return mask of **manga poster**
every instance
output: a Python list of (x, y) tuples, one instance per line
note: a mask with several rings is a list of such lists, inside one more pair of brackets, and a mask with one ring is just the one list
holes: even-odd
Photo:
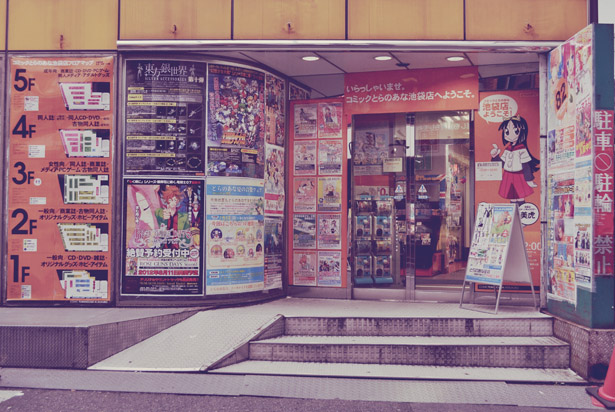
[(264, 289), (267, 290), (271, 289), (282, 288), (283, 257), (284, 253), (283, 238), (283, 219), (266, 217), (264, 229), (264, 247), (265, 251), (264, 264)]
[(293, 166), (294, 175), (298, 176), (303, 175), (316, 175), (317, 144), (317, 140), (310, 140), (306, 141), (294, 141), (294, 147), (293, 157), (294, 161)]
[(208, 93), (208, 126), (207, 141), (208, 151), (207, 172), (208, 176), (237, 176), (255, 178), (262, 178), (264, 173), (265, 111), (264, 93), (265, 73), (239, 67), (209, 64)]
[(124, 246), (125, 254), (121, 282), (121, 295), (162, 295), (166, 296), (189, 295), (203, 296), (202, 253), (201, 234), (203, 230), (203, 181), (178, 179), (125, 179), (124, 184)]
[(341, 214), (318, 214), (318, 249), (341, 249)]
[(341, 212), (342, 204), (341, 194), (342, 192), (342, 181), (341, 177), (318, 177), (318, 199), (317, 210), (320, 212)]
[(294, 106), (294, 139), (317, 139), (317, 121), (318, 115), (317, 110), (318, 106), (315, 104), (298, 104)]
[(343, 149), (343, 141), (336, 139), (330, 139), (328, 140), (320, 140), (318, 143), (318, 171), (319, 175), (342, 175)]
[(289, 100), (306, 100), (310, 98), (310, 92), (307, 90), (294, 84), (295, 83), (289, 83)]
[(550, 176), (549, 181), (550, 185), (549, 189), (550, 201), (549, 208), (550, 215), (549, 224), (553, 229), (549, 239), (551, 252), (548, 259), (549, 287), (548, 291), (552, 298), (561, 299), (572, 302), (576, 302), (576, 292), (577, 282), (575, 272), (575, 242), (577, 225), (575, 225), (574, 185), (575, 181), (574, 171), (565, 171)]
[(245, 179), (241, 180), (220, 177), (207, 179), (207, 224), (206, 228), (207, 246), (206, 294), (210, 295), (258, 291), (264, 289), (264, 182), (259, 179)]
[(293, 211), (301, 213), (306, 212), (316, 212), (316, 197), (317, 193), (316, 186), (316, 177), (295, 177), (293, 181), (293, 188), (294, 192), (293, 201)]
[(189, 174), (203, 174), (205, 144), (204, 119), (206, 64), (188, 61), (156, 60), (139, 60), (126, 60), (125, 121), (125, 169), (128, 174), (150, 174), (158, 172)]
[(265, 78), (266, 100), (266, 129), (265, 138), (267, 143), (283, 147), (285, 143), (285, 117), (286, 103), (285, 98), (286, 94), (285, 81), (273, 75), (266, 74)]
[(333, 103), (323, 102), (318, 104), (318, 138), (342, 138), (342, 128), (343, 124), (342, 111), (342, 103)]
[(316, 214), (294, 214), (293, 219), (293, 248), (302, 249), (316, 249)]
[(318, 286), (333, 287), (340, 287), (342, 283), (341, 280), (341, 252), (333, 251), (319, 251), (318, 254), (318, 281), (317, 279)]
[[(542, 260), (541, 256), (542, 244), (540, 220), (541, 200), (541, 172), (543, 168), (539, 161), (540, 147), (539, 96), (538, 90), (510, 90), (493, 92), (481, 92), (478, 115), (475, 120), (475, 158), (476, 162), (475, 201), (478, 206), (481, 202), (492, 203), (510, 202), (518, 204), (530, 268), (534, 286), (540, 285)], [(508, 291), (530, 292), (530, 286), (504, 282), (502, 289)], [(477, 284), (477, 289), (489, 289), (484, 285)]]
[(266, 144), (265, 179), (265, 214), (283, 216), (284, 212), (285, 199), (284, 180), (285, 173), (284, 160), (284, 150), (282, 147)]
[(358, 130), (355, 133), (355, 138), (353, 158), (353, 162), (355, 166), (355, 175), (377, 175), (382, 174), (382, 167), (384, 159), (388, 158), (388, 131), (384, 129), (375, 129), (370, 131)]
[(293, 284), (299, 286), (317, 286), (317, 276), (316, 272), (317, 264), (317, 251), (301, 251), (295, 250), (293, 253), (292, 269), (293, 275)]
[(114, 117), (114, 76), (115, 58), (110, 56), (9, 57), (7, 68), (11, 82), (7, 104), (6, 154), (7, 188), (6, 269), (11, 275), (6, 277), (6, 301), (37, 301), (105, 304), (110, 301), (111, 269), (112, 220)]

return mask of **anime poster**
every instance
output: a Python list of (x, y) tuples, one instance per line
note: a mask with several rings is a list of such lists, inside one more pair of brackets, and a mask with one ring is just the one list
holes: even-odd
[(318, 249), (341, 249), (341, 214), (318, 214)]
[(295, 177), (293, 181), (293, 188), (294, 192), (293, 201), (293, 211), (301, 213), (304, 212), (316, 212), (316, 197), (317, 193), (316, 186), (316, 177)]
[(342, 138), (342, 128), (343, 124), (342, 107), (342, 103), (331, 103), (323, 102), (318, 104), (318, 138)]
[(584, 157), (591, 155), (592, 149), (592, 123), (591, 100), (589, 97), (580, 102), (576, 107), (576, 148), (575, 152), (576, 158)]
[(577, 162), (574, 172), (574, 196), (573, 205), (574, 203), (575, 216), (578, 220), (583, 218), (587, 219), (591, 219), (592, 213), (592, 180), (591, 178), (592, 174), (591, 159), (586, 160), (581, 162)]
[(342, 175), (343, 149), (343, 140), (334, 139), (328, 140), (320, 140), (318, 143), (318, 175)]
[(264, 289), (267, 290), (271, 289), (282, 288), (282, 280), (284, 248), (283, 243), (283, 218), (272, 218), (266, 217), (264, 229), (264, 247), (265, 251), (264, 262)]
[(317, 120), (318, 116), (317, 111), (318, 106), (315, 104), (298, 104), (294, 106), (294, 139), (317, 139)]
[(293, 214), (293, 248), (302, 249), (316, 249), (316, 214)]
[(136, 174), (163, 172), (168, 173), (195, 174), (203, 174), (205, 144), (204, 119), (206, 64), (188, 61), (156, 60), (139, 60), (126, 60), (125, 143), (125, 168), (127, 173)]
[[(510, 202), (518, 204), (532, 278), (534, 286), (540, 285), (542, 243), (540, 223), (541, 197), (540, 199), (541, 166), (538, 158), (540, 151), (539, 94), (537, 90), (481, 92), (478, 115), (475, 122), (476, 166), (475, 202), (478, 206), (481, 202), (492, 203)], [(529, 285), (517, 285), (506, 282), (502, 290), (530, 292)], [(477, 285), (480, 290), (486, 285)]]
[(296, 85), (292, 83), (289, 83), (289, 100), (306, 100), (310, 98), (310, 92), (307, 90)]
[(207, 203), (206, 249), (207, 257), (206, 294), (211, 295), (248, 292), (264, 290), (264, 182), (259, 179), (207, 178)]
[(286, 103), (285, 98), (286, 94), (285, 81), (273, 75), (266, 74), (265, 78), (266, 100), (266, 129), (265, 138), (267, 143), (283, 147), (285, 143), (285, 117)]
[(264, 73), (238, 67), (210, 64), (209, 69), (208, 92), (208, 160), (207, 164), (208, 176), (234, 176), (262, 178), (264, 173), (265, 108), (264, 95)]
[(549, 264), (548, 270), (549, 276), (549, 293), (551, 298), (576, 302), (576, 292), (577, 282), (575, 274), (575, 248), (576, 232), (579, 228), (575, 223), (574, 185), (575, 181), (574, 171), (551, 175), (549, 191), (550, 203), (549, 207), (550, 223), (552, 236), (549, 240), (550, 244), (551, 254), (548, 260)]
[(318, 286), (333, 287), (340, 287), (342, 283), (341, 280), (341, 252), (331, 251), (319, 251), (318, 254), (318, 281), (317, 279)]
[(203, 181), (172, 179), (125, 179), (124, 184), (125, 207), (124, 212), (124, 246), (125, 254), (121, 282), (121, 295), (154, 295), (163, 296), (192, 295), (203, 296), (202, 255), (201, 234), (203, 230)]
[(316, 140), (311, 140), (307, 141), (294, 141), (294, 148), (293, 157), (294, 161), (293, 166), (294, 175), (298, 176), (305, 175), (316, 175), (317, 144)]
[(266, 145), (265, 178), (265, 213), (268, 215), (276, 215), (283, 216), (284, 212), (285, 199), (284, 182), (284, 175), (285, 171), (284, 162), (284, 148), (267, 144)]
[(382, 167), (384, 159), (388, 158), (388, 146), (389, 140), (388, 135), (388, 131), (383, 128), (378, 130), (374, 129), (368, 131), (358, 130), (355, 133), (355, 138), (353, 160), (355, 167), (355, 175), (378, 175), (382, 174)]
[(592, 286), (592, 278), (593, 258), (591, 252), (591, 246), (593, 235), (592, 224), (575, 223), (574, 252), (574, 265), (576, 276), (577, 286), (591, 290)]
[(317, 251), (301, 251), (295, 250), (293, 253), (292, 269), (293, 279), (293, 285), (300, 286), (317, 286), (317, 276), (316, 272), (317, 264)]
[(110, 250), (114, 240), (112, 229), (114, 129), (114, 74), (115, 60), (113, 56), (85, 57), (72, 55), (59, 57), (9, 57), (7, 75), (12, 79), (8, 91), (7, 109), (6, 162), (7, 177), (5, 184), (7, 189), (6, 262), (6, 301), (38, 301), (104, 304), (110, 302), (112, 256)]
[(318, 197), (317, 210), (320, 212), (340, 212), (342, 205), (341, 192), (342, 194), (342, 181), (341, 177), (318, 177)]

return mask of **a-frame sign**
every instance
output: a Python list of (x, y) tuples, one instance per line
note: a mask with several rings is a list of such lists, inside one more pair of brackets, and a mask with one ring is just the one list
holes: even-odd
[(537, 305), (533, 283), (517, 204), (513, 203), (505, 204), (495, 204), (481, 203), (478, 208), (476, 219), (461, 296), (460, 307), (462, 307), (466, 283), (479, 283), (492, 285), (498, 289), (495, 310), (497, 314), (503, 282), (508, 281), (530, 284), (535, 308)]

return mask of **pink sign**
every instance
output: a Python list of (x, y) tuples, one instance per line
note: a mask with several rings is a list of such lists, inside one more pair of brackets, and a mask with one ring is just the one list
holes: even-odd
[(346, 114), (412, 112), (478, 109), (479, 100), (478, 69), (474, 67), (456, 67), (452, 68), (408, 70), (373, 72), (351, 73), (345, 75), (344, 109)]

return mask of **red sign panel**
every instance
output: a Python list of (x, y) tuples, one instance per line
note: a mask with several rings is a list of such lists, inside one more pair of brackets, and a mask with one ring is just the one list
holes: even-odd
[(409, 70), (374, 72), (352, 73), (345, 75), (345, 83), (344, 106), (346, 114), (412, 112), (478, 109), (478, 71), (476, 67), (455, 67), (453, 68)]
[(614, 185), (613, 178), (614, 171), (613, 162), (614, 128), (614, 113), (610, 110), (595, 110), (594, 115), (594, 148), (595, 152), (594, 163), (594, 231), (593, 241), (594, 265), (594, 275), (613, 275), (614, 223), (613, 198)]

